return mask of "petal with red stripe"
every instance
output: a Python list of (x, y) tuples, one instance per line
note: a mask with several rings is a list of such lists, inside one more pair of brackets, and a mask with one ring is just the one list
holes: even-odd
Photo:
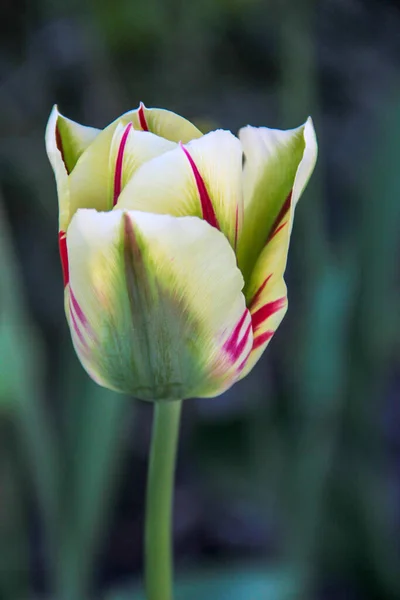
[[(119, 155), (123, 161), (121, 172), (121, 190), (130, 172), (140, 164), (170, 148), (169, 143), (182, 141), (186, 142), (202, 136), (201, 132), (187, 120), (171, 112), (160, 109), (148, 109), (141, 105), (137, 110), (127, 112), (101, 131), (94, 142), (79, 159), (70, 176), (70, 202), (69, 221), (78, 208), (94, 208), (102, 211), (111, 209), (115, 198), (114, 191), (115, 172), (118, 153), (121, 149), (122, 135), (126, 134), (124, 151)], [(133, 136), (134, 129), (144, 134), (148, 137)], [(152, 155), (149, 151), (154, 148), (158, 149)], [(140, 151), (143, 147), (143, 156), (140, 160)], [(127, 127), (133, 130), (128, 132)]]
[(193, 141), (146, 163), (136, 172), (122, 192), (117, 207), (126, 209), (147, 211), (178, 216), (192, 215), (202, 218), (214, 227), (222, 231), (234, 247), (240, 233), (243, 214), (242, 185), (242, 152), (239, 140), (228, 131), (218, 130), (205, 135), (201, 139)]
[(134, 115), (133, 121), (135, 129), (139, 129), (151, 132), (170, 141), (177, 142), (187, 143), (193, 140), (202, 137), (203, 133), (189, 121), (178, 115), (168, 110), (155, 108), (147, 108), (142, 102)]
[(243, 279), (237, 266), (234, 253), (224, 235), (201, 219), (190, 217), (180, 218), (134, 211), (115, 211), (101, 214), (93, 210), (78, 210), (67, 232), (70, 281), (69, 324), (74, 345), (81, 362), (93, 379), (105, 386), (147, 400), (182, 398), (193, 396), (214, 396), (223, 392), (239, 379), (241, 366), (250, 352), (253, 341), (250, 316), (242, 291)]
[(238, 246), (238, 262), (247, 282), (253, 268), (267, 240), (272, 234), (291, 202), (295, 207), (313, 171), (317, 155), (317, 145), (311, 118), (304, 125), (296, 129), (286, 131), (264, 128), (246, 127), (240, 130), (239, 136), (244, 149), (245, 161), (243, 174), (244, 182), (244, 223)]
[(59, 205), (59, 230), (65, 230), (69, 222), (70, 204), (70, 200), (69, 181), (68, 176), (74, 168), (79, 158), (94, 140), (98, 136), (99, 130), (81, 125), (63, 116), (58, 110), (57, 106), (54, 106), (51, 113), (46, 127), (45, 140), (47, 154), (54, 172), (56, 181)]
[(132, 121), (126, 125), (118, 124), (111, 143), (109, 162), (109, 185), (110, 207), (115, 206), (122, 191), (135, 172), (141, 165), (155, 157), (175, 148), (177, 144), (147, 131), (138, 131), (133, 128)]
[(283, 276), (286, 266), (290, 234), (290, 225), (293, 207), (289, 201), (288, 210), (283, 211), (279, 222), (275, 223), (275, 228), (255, 265), (246, 290), (246, 302), (251, 314), (253, 337), (253, 343), (252, 350), (243, 368), (242, 377), (249, 373), (261, 356), (282, 320), (287, 310), (287, 291)]

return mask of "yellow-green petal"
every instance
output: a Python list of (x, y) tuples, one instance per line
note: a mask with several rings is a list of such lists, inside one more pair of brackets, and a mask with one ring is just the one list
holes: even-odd
[(99, 129), (82, 125), (58, 113), (57, 124), (57, 128), (64, 162), (68, 173), (71, 173), (79, 158), (94, 140), (100, 132)]
[(251, 314), (253, 335), (253, 347), (240, 377), (247, 375), (259, 359), (268, 345), (285, 314), (287, 309), (287, 291), (284, 276), (286, 266), (290, 236), (291, 216), (293, 212), (292, 204), (276, 226), (258, 259), (250, 277), (246, 291), (246, 302)]
[(281, 208), (270, 229), (266, 242), (246, 283), (246, 303), (251, 313), (253, 333), (253, 346), (242, 372), (242, 378), (252, 369), (263, 353), (283, 318), (288, 307), (286, 285), (284, 279), (294, 214), (296, 205), (308, 181), (314, 167), (316, 159), (316, 147), (315, 134), (310, 121), (305, 124), (303, 135), (305, 147), (293, 181), (292, 188), (287, 199)]
[(155, 157), (175, 148), (177, 144), (147, 131), (139, 131), (134, 129), (132, 123), (130, 122), (124, 126), (119, 123), (114, 133), (111, 143), (109, 158), (109, 207), (115, 205), (121, 192), (137, 170), (141, 165)]
[[(125, 113), (104, 129), (86, 151), (82, 154), (70, 176), (70, 204), (69, 221), (79, 208), (94, 208), (98, 210), (110, 210), (113, 205), (113, 200), (110, 190), (113, 184), (112, 179), (114, 175), (115, 165), (110, 158), (110, 154), (116, 160), (116, 145), (112, 143), (131, 122), (134, 130), (150, 132), (153, 142), (158, 135), (165, 139), (162, 144), (153, 143), (154, 151), (152, 156), (156, 156), (168, 148), (168, 142), (188, 141), (202, 135), (200, 131), (187, 120), (171, 112), (160, 109), (148, 109), (141, 105), (138, 109)], [(148, 150), (152, 147), (149, 138), (136, 138), (135, 153), (139, 157), (140, 143), (142, 143), (147, 157), (149, 156)]]
[[(238, 261), (245, 278), (246, 283), (272, 229), (291, 201), (295, 207), (311, 175), (315, 165), (317, 154), (317, 144), (311, 118), (299, 128), (286, 131), (264, 128), (246, 127), (240, 130), (239, 135), (244, 150), (245, 162), (243, 174), (244, 182), (244, 223), (238, 246)], [(294, 182), (297, 177), (296, 191), (294, 191)]]
[(69, 185), (68, 176), (75, 166), (78, 159), (99, 133), (99, 130), (81, 125), (65, 117), (58, 111), (58, 107), (54, 106), (50, 115), (46, 129), (45, 137), (46, 149), (56, 180), (59, 205), (59, 229), (64, 231), (68, 223), (69, 207)]
[(223, 232), (235, 248), (242, 223), (243, 206), (242, 187), (242, 153), (240, 141), (228, 131), (218, 130), (162, 155), (144, 164), (134, 175), (121, 194), (117, 207), (125, 209), (147, 211), (162, 214), (169, 214), (177, 216), (198, 216)]
[(212, 396), (222, 393), (237, 380), (252, 345), (250, 316), (242, 293), (243, 279), (236, 265), (235, 256), (226, 238), (217, 230), (198, 218), (188, 217), (180, 218), (134, 211), (118, 211), (101, 213), (91, 210), (79, 210), (72, 220), (67, 236), (70, 271), (70, 324), (73, 341), (80, 360), (92, 378), (102, 385), (147, 400), (182, 398), (193, 396)]

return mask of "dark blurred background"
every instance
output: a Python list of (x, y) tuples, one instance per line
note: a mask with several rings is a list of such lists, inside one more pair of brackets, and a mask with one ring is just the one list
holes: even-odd
[(397, 0), (200, 0), (113, 0), (2, 0), (0, 16), (0, 599), (121, 600), (141, 597), (143, 503), (152, 407), (92, 385), (74, 355), (63, 311), (63, 290), (57, 243), (57, 203), (55, 183), (44, 149), (44, 128), (54, 102), (67, 117), (101, 128), (141, 101), (181, 113), (205, 130), (219, 126), (234, 131), (246, 124), (294, 128), (312, 114), (321, 148), (316, 172), (298, 207), (287, 276), (291, 309), (262, 360), (247, 378), (219, 399), (185, 402), (176, 483), (175, 514), (176, 596), (177, 600), (377, 600), (400, 599), (400, 312), (399, 308), (400, 174), (400, 9)]

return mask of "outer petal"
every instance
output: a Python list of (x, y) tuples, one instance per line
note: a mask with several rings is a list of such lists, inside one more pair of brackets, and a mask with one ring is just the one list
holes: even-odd
[(100, 131), (93, 128), (83, 126), (65, 117), (59, 113), (57, 106), (54, 106), (49, 118), (46, 129), (45, 140), (47, 153), (56, 178), (60, 215), (59, 219), (60, 225), (60, 230), (65, 229), (68, 220), (69, 206), (69, 194), (68, 175), (74, 167), (79, 157), (95, 138)]
[(192, 217), (178, 218), (138, 212), (115, 211), (107, 213), (80, 209), (72, 221), (67, 235), (70, 264), (70, 325), (75, 348), (85, 369), (99, 384), (148, 400), (182, 398), (193, 396), (213, 396), (221, 393), (235, 382), (252, 345), (251, 319), (242, 293), (243, 279), (236, 265), (234, 253), (223, 235), (203, 221)]
[(234, 248), (241, 225), (242, 208), (242, 152), (239, 140), (228, 131), (219, 130), (205, 135), (201, 139), (193, 141), (146, 163), (138, 170), (122, 192), (117, 207), (180, 216), (188, 215), (199, 216), (224, 233)]
[(281, 224), (281, 228), (265, 247), (258, 260), (251, 276), (246, 296), (247, 304), (251, 313), (253, 333), (253, 347), (242, 372), (242, 378), (252, 369), (261, 356), (287, 311), (287, 291), (283, 276), (286, 267), (289, 233), (289, 225), (290, 213), (286, 213), (285, 219)]
[[(295, 206), (311, 175), (315, 165), (317, 154), (316, 137), (310, 117), (304, 125), (296, 129), (285, 131), (263, 128), (246, 127), (240, 131), (239, 135), (245, 153), (244, 180), (244, 224), (238, 247), (238, 257), (239, 265), (245, 277), (246, 282), (259, 255), (271, 231), (284, 212), (288, 210), (290, 199)], [(292, 188), (297, 178), (296, 191)]]
[(79, 158), (94, 140), (101, 131), (95, 128), (82, 125), (60, 114), (55, 106), (53, 110), (58, 112), (56, 130), (57, 144), (62, 154), (62, 156), (67, 172), (71, 173)]
[[(141, 104), (139, 109), (125, 113), (101, 132), (94, 142), (80, 158), (70, 177), (70, 220), (78, 208), (95, 208), (99, 210), (110, 210), (113, 204), (110, 194), (110, 155), (115, 134), (121, 133), (121, 129), (132, 123), (134, 129), (147, 131), (163, 137), (168, 140), (177, 142), (181, 140), (185, 142), (202, 135), (200, 131), (187, 120), (171, 112), (159, 109), (147, 109)], [(154, 152), (152, 156), (158, 155), (160, 151)]]
[(305, 146), (303, 157), (297, 169), (291, 193), (274, 222), (266, 243), (256, 263), (246, 287), (246, 302), (251, 314), (253, 331), (253, 347), (242, 372), (242, 378), (249, 372), (260, 358), (283, 318), (287, 309), (287, 292), (284, 278), (295, 206), (309, 178), (315, 164), (316, 156), (316, 148), (314, 130), (306, 124), (304, 132)]
[(57, 127), (58, 111), (55, 105), (50, 115), (46, 130), (45, 137), (46, 149), (49, 160), (53, 169), (56, 181), (59, 207), (59, 229), (64, 229), (68, 221), (69, 209), (69, 189), (68, 174), (63, 159), (62, 154), (57, 144)]

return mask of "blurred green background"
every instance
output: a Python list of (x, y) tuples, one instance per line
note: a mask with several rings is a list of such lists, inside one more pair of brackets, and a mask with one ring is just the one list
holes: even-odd
[(176, 483), (175, 512), (176, 600), (380, 600), (400, 598), (400, 295), (400, 10), (397, 0), (205, 0), (201, 1), (163, 0), (2, 0), (0, 14), (0, 599), (119, 600), (140, 599), (144, 492), (152, 407), (108, 392), (91, 383), (74, 355), (64, 316), (62, 279), (57, 246), (57, 203), (55, 183), (44, 151), (44, 128), (53, 103), (57, 102), (64, 115), (99, 128), (139, 103), (171, 109), (193, 120), (205, 130), (219, 126), (235, 131), (247, 123), (283, 128), (298, 126), (312, 113), (320, 144), (318, 167), (297, 211), (288, 270), (290, 310), (263, 359), (245, 380), (218, 399), (185, 402)]

